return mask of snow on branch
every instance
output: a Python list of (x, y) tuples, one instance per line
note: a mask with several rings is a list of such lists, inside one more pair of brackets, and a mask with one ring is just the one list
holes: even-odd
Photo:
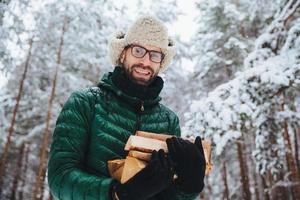
[(285, 42), (286, 38), (288, 34), (286, 28), (287, 21), (290, 19), (300, 5), (300, 0), (294, 1), (296, 0), (290, 0), (286, 5), (281, 12), (273, 21), (267, 29), (265, 33), (258, 38), (255, 43), (255, 48), (253, 52), (249, 54), (249, 56), (245, 59), (244, 64), (246, 68), (251, 68), (267, 59), (280, 53), (279, 51)]
[(294, 87), (299, 87), (300, 83), (300, 39), (299, 35), (300, 31), (300, 20), (297, 20), (287, 33), (287, 37), (279, 55), (270, 52), (271, 56), (262, 54), (262, 48), (256, 49), (253, 53), (249, 55), (248, 60), (252, 59), (253, 55), (266, 56), (260, 62), (252, 63), (253, 67), (249, 68), (242, 72), (237, 73), (235, 78), (227, 83), (219, 86), (213, 91), (206, 98), (194, 101), (190, 107), (190, 112), (186, 114), (188, 120), (185, 127), (183, 128), (183, 132), (188, 130), (198, 134), (202, 134), (206, 137), (211, 137), (216, 146), (216, 151), (217, 155), (221, 154), (225, 146), (232, 140), (238, 139), (241, 135), (250, 129), (256, 131), (260, 129), (262, 125), (268, 120), (270, 111), (271, 104), (275, 101), (277, 95), (289, 88)]
[(195, 133), (199, 133), (211, 138), (216, 145), (216, 150), (217, 156), (221, 154), (225, 146), (232, 140), (238, 139), (245, 130), (250, 128), (259, 127), (264, 119), (268, 117), (264, 115), (263, 111), (268, 104), (269, 99), (274, 97), (278, 92), (287, 88), (300, 85), (300, 76), (299, 51), (295, 50), (291, 50), (287, 52), (269, 59), (262, 63), (262, 64), (238, 74), (236, 78), (229, 82), (218, 87), (205, 98), (192, 103), (191, 108), (191, 112), (186, 116), (191, 119), (186, 124), (188, 129)]

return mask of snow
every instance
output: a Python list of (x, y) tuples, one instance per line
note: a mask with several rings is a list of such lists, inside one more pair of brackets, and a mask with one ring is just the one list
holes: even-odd
[[(295, 76), (295, 73), (300, 70), (300, 66), (297, 62), (297, 56), (298, 50), (290, 50), (279, 56), (272, 57), (259, 65), (257, 67), (246, 70), (242, 73), (239, 73), (236, 78), (218, 87), (205, 98), (197, 101), (194, 101), (191, 106), (191, 110), (195, 112), (195, 117), (192, 123), (195, 124), (202, 124), (200, 130), (206, 130), (207, 137), (217, 134), (223, 134), (223, 131), (232, 131), (232, 139), (236, 138), (235, 130), (236, 124), (243, 123), (242, 115), (246, 116), (248, 120), (255, 121), (257, 115), (255, 112), (259, 105), (255, 106), (255, 102), (249, 101), (251, 96), (260, 96), (260, 98), (268, 98), (276, 94), (279, 89), (290, 85), (290, 83), (300, 78)], [(220, 138), (224, 138), (225, 142), (215, 141), (219, 155), (222, 151), (221, 150), (230, 138), (227, 134), (223, 135), (220, 135)], [(258, 85), (260, 86), (258, 92), (262, 91), (261, 95), (255, 92)], [(258, 117), (257, 126), (266, 118), (259, 120)]]
[[(6, 39), (1, 41), (0, 56), (0, 133), (7, 134), (16, 100), (20, 82), (24, 69), (24, 64), (29, 52), (28, 40), (35, 34), (30, 62), (24, 85), (12, 141), (14, 146), (10, 165), (14, 166), (17, 147), (26, 142), (30, 151), (27, 173), (24, 177), (28, 183), (23, 189), (19, 184), (19, 189), (30, 199), (32, 185), (38, 160), (41, 137), (45, 129), (45, 122), (49, 98), (52, 87), (55, 68), (59, 69), (57, 84), (50, 125), (52, 130), (55, 125), (55, 120), (62, 106), (72, 91), (96, 84), (103, 73), (111, 70), (107, 55), (107, 38), (114, 30), (126, 27), (137, 15), (151, 12), (161, 18), (169, 28), (170, 34), (176, 38), (178, 53), (170, 67), (162, 76), (165, 81), (165, 85), (162, 95), (165, 104), (173, 109), (178, 114), (181, 121), (183, 137), (199, 135), (213, 141), (213, 172), (206, 180), (210, 186), (209, 195), (204, 194), (207, 199), (222, 199), (224, 192), (223, 174), (227, 173), (230, 197), (242, 200), (242, 186), (240, 180), (240, 164), (237, 158), (237, 143), (243, 146), (242, 152), (249, 171), (251, 192), (262, 186), (260, 182), (255, 188), (253, 174), (269, 180), (267, 174), (272, 175), (274, 184), (268, 183), (268, 191), (280, 185), (287, 187), (293, 185), (285, 162), (288, 151), (283, 134), (283, 124), (287, 123), (290, 140), (295, 141), (294, 135), (295, 127), (299, 127), (300, 116), (299, 112), (300, 62), (300, 21), (298, 12), (286, 22), (285, 21), (295, 10), (300, 1), (294, 1), (293, 6), (284, 6), (286, 0), (264, 1), (259, 0), (249, 1), (222, 0), (198, 1), (170, 0), (166, 2), (158, 0), (144, 2), (135, 0), (125, 1), (83, 1), (32, 1), (12, 0), (8, 7), (15, 16), (6, 12), (2, 18), (4, 23), (0, 30), (0, 34)], [(65, 33), (60, 64), (57, 63), (57, 54), (63, 27), (65, 16), (69, 19)], [(6, 181), (10, 181), (15, 174), (8, 172)], [(281, 172), (285, 176), (283, 181), (276, 179)], [(1, 137), (0, 142), (2, 148), (7, 138)], [(44, 191), (45, 200), (48, 196), (48, 187)], [(8, 185), (5, 192), (11, 192)], [(225, 163), (228, 170), (222, 169)]]

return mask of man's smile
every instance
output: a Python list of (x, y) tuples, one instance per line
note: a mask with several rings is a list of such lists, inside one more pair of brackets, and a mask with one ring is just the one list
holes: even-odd
[(141, 75), (145, 75), (146, 76), (151, 75), (151, 71), (150, 70), (139, 67), (135, 67), (134, 70), (135, 72)]

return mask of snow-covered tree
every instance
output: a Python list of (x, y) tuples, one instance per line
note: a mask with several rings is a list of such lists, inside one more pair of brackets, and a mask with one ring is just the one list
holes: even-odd
[[(47, 145), (33, 147), (34, 143), (41, 144), (41, 137), (45, 131), (51, 132), (60, 109), (67, 97), (76, 89), (94, 85), (98, 82), (101, 75), (111, 67), (107, 58), (107, 38), (115, 27), (113, 18), (118, 17), (118, 11), (111, 3), (104, 1), (85, 2), (79, 1), (56, 1), (40, 3), (36, 6), (35, 1), (11, 1), (2, 23), (10, 29), (9, 36), (5, 38), (6, 47), (5, 54), (1, 60), (9, 77), (5, 92), (1, 97), (4, 103), (3, 108), (6, 123), (2, 126), (7, 134), (13, 115), (13, 111), (16, 107), (15, 99), (19, 92), (20, 96), (14, 128), (11, 138), (12, 146), (9, 153), (16, 154), (18, 146), (28, 142), (32, 142), (29, 148), (31, 157), (30, 164), (27, 173), (35, 175), (35, 168), (40, 161), (36, 159), (39, 155), (39, 148), (48, 148)], [(30, 198), (32, 187), (35, 179), (27, 179), (28, 186), (25, 195)], [(5, 184), (3, 196), (10, 195), (11, 184)], [(6, 174), (6, 182), (11, 183), (12, 174)], [(6, 142), (3, 137), (0, 143), (3, 147)], [(9, 164), (15, 165), (16, 160)], [(24, 86), (20, 92), (20, 85)], [(14, 54), (17, 49), (20, 53)], [(53, 99), (50, 106), (50, 99)], [(50, 113), (50, 118), (46, 116)]]
[(199, 1), (197, 4), (197, 9), (199, 13), (197, 19), (198, 28), (197, 32), (192, 40), (193, 53), (195, 62), (195, 71), (193, 77), (196, 81), (202, 83), (198, 88), (206, 92), (210, 91), (222, 83), (224, 83), (233, 78), (235, 73), (243, 68), (243, 62), (249, 52), (253, 46), (253, 41), (263, 30), (265, 26), (273, 17), (282, 1), (270, 2), (272, 1), (262, 1), (258, 0), (254, 1), (243, 1), (229, 0), (227, 1), (217, 0), (211, 1)]
[[(267, 189), (267, 194), (279, 199), (278, 195), (284, 195), (288, 198), (289, 194), (284, 190), (291, 188), (293, 192), (291, 198), (298, 198), (299, 193), (298, 186), (294, 186), (299, 181), (295, 168), (296, 166), (295, 161), (300, 159), (294, 156), (298, 147), (292, 148), (291, 142), (291, 138), (297, 139), (297, 134), (296, 129), (299, 128), (299, 115), (296, 110), (295, 94), (299, 94), (300, 73), (299, 20), (293, 16), (300, 4), (300, 1), (289, 1), (268, 27), (264, 30), (265, 32), (256, 40), (254, 49), (245, 60), (244, 70), (236, 74), (235, 78), (224, 84), (219, 86), (207, 95), (209, 97), (194, 101), (190, 108), (191, 112), (186, 115), (190, 119), (186, 125), (186, 129), (194, 133), (200, 133), (204, 136), (212, 139), (215, 145), (215, 149), (216, 157), (223, 158), (223, 152), (232, 149), (234, 143), (243, 144), (246, 149), (251, 150), (258, 174), (263, 179), (265, 189)], [(284, 181), (284, 176), (291, 174), (293, 175)], [(278, 187), (285, 187), (286, 189), (278, 189)], [(291, 99), (287, 95), (292, 93)], [(254, 143), (250, 140), (254, 137)]]
[[(238, 0), (216, 0), (206, 1), (198, 0), (195, 5), (197, 10), (197, 31), (189, 43), (185, 42), (176, 33), (170, 32), (176, 43), (177, 55), (165, 73), (161, 73), (166, 83), (162, 92), (163, 101), (178, 114), (183, 125), (184, 113), (186, 122), (182, 130), (184, 136), (194, 134), (213, 140), (213, 171), (206, 179), (205, 189), (199, 196), (203, 199), (273, 199), (299, 199), (297, 172), (300, 171), (299, 156), (300, 126), (299, 122), (300, 86), (300, 41), (299, 0), (254, 1)], [(175, 27), (178, 16), (185, 13), (177, 4), (178, 0), (130, 1), (126, 2), (99, 0), (95, 1), (63, 0), (11, 0), (0, 2), (0, 71), (8, 75), (8, 83), (0, 91), (0, 151), (1, 155), (0, 166), (5, 166), (4, 177), (0, 192), (0, 199), (50, 199), (43, 166), (47, 156), (49, 137), (60, 109), (72, 91), (96, 84), (103, 73), (113, 69), (108, 61), (106, 44), (111, 33), (117, 29), (125, 30), (139, 14), (152, 14), (165, 22), (170, 31)], [(190, 74), (187, 70), (194, 63), (194, 73)], [(7, 148), (7, 157), (2, 158)]]

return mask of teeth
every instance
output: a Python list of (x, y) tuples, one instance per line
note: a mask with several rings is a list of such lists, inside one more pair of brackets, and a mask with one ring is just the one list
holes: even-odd
[(139, 73), (146, 75), (150, 74), (150, 72), (146, 70), (140, 68), (136, 68), (136, 71)]

